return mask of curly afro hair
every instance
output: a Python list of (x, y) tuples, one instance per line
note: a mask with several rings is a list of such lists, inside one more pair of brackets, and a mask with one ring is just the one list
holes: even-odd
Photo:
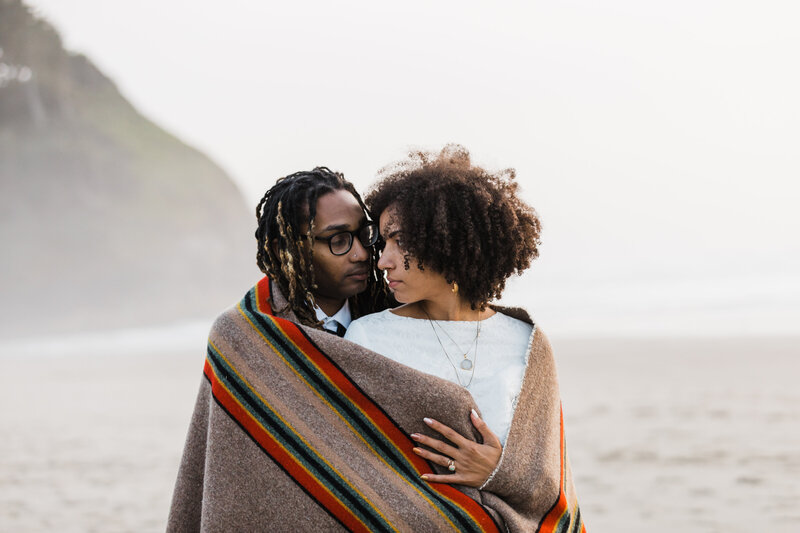
[(513, 168), (491, 173), (471, 163), (469, 153), (464, 147), (450, 144), (437, 153), (412, 151), (407, 159), (384, 168), (364, 201), (376, 220), (389, 208), (393, 209), (406, 250), (405, 269), (409, 268), (409, 260), (415, 260), (419, 269), (429, 268), (445, 277), (448, 283), (457, 282), (460, 295), (475, 308), (484, 309), (487, 303), (501, 296), (507, 279), (513, 274), (523, 272), (538, 255), (541, 225), (536, 212), (517, 196), (518, 186)]

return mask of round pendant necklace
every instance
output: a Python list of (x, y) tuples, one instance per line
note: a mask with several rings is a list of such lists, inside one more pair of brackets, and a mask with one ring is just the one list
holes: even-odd
[[(477, 362), (478, 342), (481, 326), (481, 321), (477, 319), (475, 339), (470, 343), (469, 347), (465, 352), (461, 347), (438, 322), (432, 319), (423, 305), (422, 309), (427, 317), (438, 342), (447, 360), (453, 368), (457, 378), (459, 385), (469, 388), (474, 376), (475, 363)], [(465, 386), (462, 382), (459, 374), (450, 356), (444, 346), (436, 330), (434, 323), (439, 326), (441, 330), (457, 348), (462, 355), (462, 359), (459, 365), (464, 371), (472, 370), (469, 381)], [(468, 358), (468, 353), (472, 350), (473, 344), (475, 348), (474, 361)]]
[(463, 370), (470, 370), (473, 366), (473, 361), (469, 359), (468, 355), (474, 345), (477, 350), (477, 344), (480, 331), (480, 321), (477, 321), (476, 330), (476, 336), (470, 344), (467, 350), (465, 350), (452, 338), (444, 327), (437, 321), (429, 318), (429, 320), (439, 328), (456, 347), (461, 355), (462, 359), (459, 365)]

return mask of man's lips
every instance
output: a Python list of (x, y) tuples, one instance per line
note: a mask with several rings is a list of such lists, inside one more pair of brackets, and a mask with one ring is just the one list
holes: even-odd
[(358, 270), (348, 274), (347, 277), (361, 281), (363, 281), (367, 279), (369, 275), (369, 271), (366, 269), (361, 269), (363, 270)]

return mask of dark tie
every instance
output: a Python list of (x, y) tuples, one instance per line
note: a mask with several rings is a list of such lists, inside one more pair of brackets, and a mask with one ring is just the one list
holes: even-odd
[(342, 337), (346, 334), (346, 329), (342, 324), (335, 320), (330, 320), (327, 324), (332, 324), (336, 327), (335, 331), (331, 331), (331, 332), (336, 334), (337, 336)]

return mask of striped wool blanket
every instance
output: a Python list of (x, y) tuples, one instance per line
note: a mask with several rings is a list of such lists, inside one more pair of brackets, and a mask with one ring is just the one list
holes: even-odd
[[(466, 389), (395, 362), (331, 334), (297, 324), (291, 312), (272, 312), (286, 308), (286, 301), (266, 277), (236, 306), (219, 317), (211, 330), (202, 381), (184, 451), (169, 516), (168, 531), (337, 531), (434, 532), (441, 531), (584, 532), (565, 449), (563, 422), (551, 349), (544, 335), (535, 327), (522, 389), (499, 466), (483, 489), (424, 482), (419, 475), (432, 471), (446, 473), (413, 453), (412, 432), (439, 437), (422, 420), (429, 416), (476, 440), (481, 438), (469, 421), (469, 410), (477, 407)], [(527, 315), (513, 315), (531, 322)]]

